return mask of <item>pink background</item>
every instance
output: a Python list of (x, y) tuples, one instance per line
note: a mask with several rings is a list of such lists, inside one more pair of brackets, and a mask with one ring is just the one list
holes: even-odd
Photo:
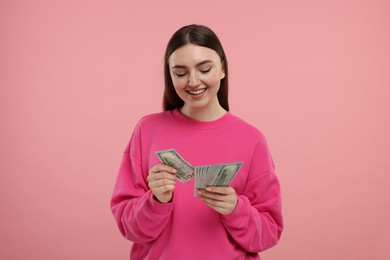
[(188, 23), (205, 24), (214, 29), (223, 43), (230, 65), (231, 111), (255, 125), (264, 132), (269, 142), (283, 190), (285, 229), (279, 245), (262, 254), (263, 259), (298, 259), (302, 260), (343, 259), (390, 259), (387, 247), (390, 240), (389, 175), (390, 158), (390, 2), (385, 0), (277, 1), (188, 1), (101, 1), (1, 0), (0, 5), (0, 132), (0, 204), (0, 259), (128, 259), (129, 242), (121, 237), (109, 209), (109, 202), (121, 157), (134, 125), (142, 115), (160, 111), (163, 86), (163, 54), (166, 43), (175, 30)]

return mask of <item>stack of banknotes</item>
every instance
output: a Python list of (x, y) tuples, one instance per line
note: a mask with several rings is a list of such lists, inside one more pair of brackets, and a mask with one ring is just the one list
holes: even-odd
[(188, 162), (174, 149), (167, 149), (169, 150), (157, 151), (155, 152), (161, 162), (172, 167), (176, 169), (177, 171), (176, 175), (179, 180), (184, 183), (194, 178), (195, 179), (194, 190), (195, 195), (198, 189), (204, 189), (208, 186), (228, 186), (231, 182), (238, 171), (242, 165), (242, 162), (237, 162), (220, 164), (197, 166), (193, 166)]

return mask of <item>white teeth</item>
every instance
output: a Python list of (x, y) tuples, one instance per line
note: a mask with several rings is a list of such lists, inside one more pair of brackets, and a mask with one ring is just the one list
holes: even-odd
[(191, 91), (188, 90), (189, 93), (193, 95), (198, 95), (204, 92), (206, 89), (199, 89), (201, 90)]

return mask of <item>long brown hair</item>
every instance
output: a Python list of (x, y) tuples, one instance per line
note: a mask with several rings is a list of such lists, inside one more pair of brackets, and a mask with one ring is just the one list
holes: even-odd
[(167, 45), (165, 55), (164, 75), (165, 85), (163, 100), (163, 110), (166, 111), (181, 107), (184, 105), (184, 101), (178, 96), (172, 82), (168, 61), (171, 54), (177, 49), (187, 44), (192, 44), (209, 48), (217, 52), (221, 60), (225, 76), (221, 81), (219, 90), (217, 94), (220, 105), (227, 111), (229, 111), (228, 96), (228, 66), (226, 56), (222, 46), (216, 34), (208, 27), (201, 25), (192, 24), (183, 27), (174, 33)]

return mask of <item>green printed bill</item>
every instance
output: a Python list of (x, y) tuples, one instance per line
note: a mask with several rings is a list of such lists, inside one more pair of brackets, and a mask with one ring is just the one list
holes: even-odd
[(195, 182), (194, 193), (196, 197), (197, 190), (201, 189), (205, 189), (209, 186), (222, 186), (226, 187), (230, 185), (236, 174), (241, 167), (243, 162), (233, 162), (235, 163), (220, 164), (203, 166), (199, 166), (195, 167)]
[(177, 171), (176, 175), (179, 180), (184, 183), (194, 178), (195, 182), (194, 194), (196, 195), (197, 189), (205, 189), (209, 186), (229, 186), (236, 174), (242, 166), (243, 162), (238, 162), (219, 164), (212, 165), (198, 166), (194, 167), (188, 162), (174, 149), (167, 149), (169, 150), (157, 151), (155, 152), (161, 162), (172, 167), (176, 169)]
[(190, 180), (194, 177), (194, 167), (189, 163), (181, 156), (179, 154), (175, 149), (167, 149), (169, 150), (157, 151), (155, 152), (156, 154), (159, 158), (161, 162), (176, 169), (177, 171), (176, 175), (179, 180), (184, 183)]

